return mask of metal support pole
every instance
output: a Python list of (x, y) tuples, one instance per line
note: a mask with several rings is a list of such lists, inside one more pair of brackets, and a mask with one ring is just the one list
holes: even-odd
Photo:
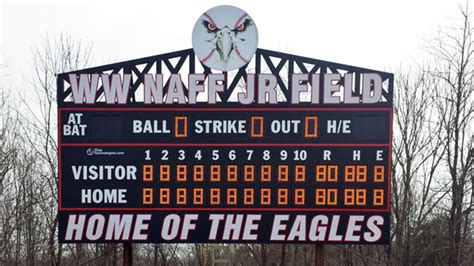
[(130, 243), (124, 243), (123, 246), (123, 265), (126, 266), (132, 266), (133, 264), (133, 253), (132, 244)]
[(325, 254), (324, 249), (324, 245), (322, 244), (316, 244), (315, 249), (315, 265), (318, 266), (324, 266), (324, 256)]

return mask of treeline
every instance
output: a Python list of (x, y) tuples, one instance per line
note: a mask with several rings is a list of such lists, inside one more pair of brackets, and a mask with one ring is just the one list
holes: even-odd
[[(430, 62), (421, 62), (409, 68), (396, 70), (392, 183), (391, 246), (325, 245), (327, 265), (378, 265), (382, 264), (405, 265), (417, 264), (430, 265), (472, 265), (474, 258), (473, 202), (474, 112), (474, 49), (472, 17), (467, 9), (462, 9), (454, 27), (442, 27), (435, 37), (427, 41), (425, 50), (430, 56)], [(7, 83), (8, 76), (0, 72), (0, 149), (0, 265), (7, 265), (122, 265), (123, 246), (119, 244), (58, 244), (57, 239), (57, 151), (56, 74), (88, 67), (92, 48), (65, 36), (60, 36), (52, 41), (48, 39), (35, 47), (32, 55), (36, 76), (27, 82), (27, 87), (18, 98), (17, 90)], [(211, 265), (217, 263), (231, 263), (237, 265), (304, 265), (315, 264), (315, 245), (277, 245), (139, 244), (133, 245), (134, 261), (137, 265)]]

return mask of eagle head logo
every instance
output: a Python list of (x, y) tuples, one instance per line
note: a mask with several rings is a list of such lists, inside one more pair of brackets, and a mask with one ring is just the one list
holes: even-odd
[(210, 9), (201, 15), (194, 26), (192, 38), (193, 48), (197, 56), (202, 63), (210, 68), (222, 71), (228, 71), (237, 69), (249, 63), (257, 48), (258, 38), (258, 34), (257, 29), (253, 20), (246, 12), (236, 7), (226, 5), (224, 6), (218, 6)]

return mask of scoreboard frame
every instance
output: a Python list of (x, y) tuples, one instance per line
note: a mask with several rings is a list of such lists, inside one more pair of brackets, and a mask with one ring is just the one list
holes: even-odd
[[(138, 88), (143, 85), (143, 75), (147, 73), (163, 73), (165, 69), (171, 73), (181, 74), (202, 72), (206, 76), (212, 74), (211, 70), (203, 65), (201, 69), (197, 66), (193, 49), (91, 68), (58, 75), (58, 136), (59, 154), (58, 158), (59, 176), (59, 242), (147, 242), (240, 243), (279, 243), (283, 242), (306, 243), (350, 243), (373, 244), (389, 244), (390, 218), (390, 189), (392, 125), (393, 74), (266, 50), (258, 48), (255, 57), (255, 74), (265, 73), (261, 70), (267, 68), (277, 79), (278, 85), (286, 99), (290, 99), (291, 76), (296, 73), (337, 73), (341, 72), (354, 74), (355, 78), (354, 95), (361, 95), (361, 80), (364, 73), (374, 73), (381, 76), (382, 83), (382, 102), (370, 104), (312, 104), (308, 103), (292, 104), (285, 102), (270, 105), (258, 104), (243, 105), (230, 101), (232, 93), (237, 87), (239, 81), (249, 75), (249, 66), (247, 65), (238, 70), (233, 77), (227, 72), (222, 73), (226, 76), (223, 86), (227, 89), (217, 94), (222, 101), (212, 105), (199, 103), (193, 105), (173, 104), (168, 105), (146, 104), (138, 99)], [(73, 111), (96, 113), (113, 112), (194, 112), (213, 111), (217, 112), (232, 111), (245, 113), (254, 111), (263, 112), (319, 112), (326, 111), (346, 113), (371, 112), (384, 112), (388, 114), (387, 143), (357, 143), (297, 143), (293, 142), (283, 143), (187, 143), (195, 147), (245, 147), (249, 146), (262, 147), (316, 147), (320, 148), (339, 147), (384, 147), (388, 152), (387, 158), (385, 204), (385, 208), (334, 208), (252, 207), (237, 208), (231, 207), (104, 207), (72, 207), (63, 205), (63, 194), (72, 192), (63, 190), (63, 177), (64, 149), (71, 147), (81, 148), (140, 147), (146, 145), (150, 147), (182, 147), (187, 145), (180, 143), (156, 143), (136, 142), (126, 143), (77, 141), (68, 143), (63, 141), (64, 114)], [(171, 216), (177, 212), (182, 219), (186, 218), (186, 213), (199, 214), (213, 212), (217, 215), (236, 215), (247, 214), (251, 216), (263, 212), (262, 223), (276, 223), (269, 212), (277, 212), (290, 217), (288, 221), (294, 222), (300, 211), (308, 214), (308, 219), (314, 219), (320, 215), (328, 215), (331, 224), (334, 215), (341, 215), (341, 226), (349, 227), (351, 213), (355, 217), (363, 216), (368, 213), (384, 215), (385, 224), (379, 226), (382, 236), (375, 241), (353, 240), (342, 238), (312, 240), (307, 238), (290, 241), (286, 239), (273, 239), (269, 232), (264, 232), (255, 239), (217, 239), (206, 238), (201, 235), (184, 239), (167, 239), (150, 236), (144, 239), (107, 239), (103, 237), (97, 239), (77, 238), (67, 239), (68, 223), (72, 220), (82, 221), (81, 214), (86, 220), (98, 214), (127, 216), (134, 215), (138, 217), (141, 212), (150, 213), (151, 220), (157, 219), (161, 222), (143, 223), (143, 231), (150, 230), (150, 235), (156, 235), (158, 231), (154, 231), (153, 227), (164, 227), (166, 217), (161, 217), (162, 210)], [(98, 101), (93, 104), (74, 104), (71, 85), (68, 79), (70, 74), (93, 74), (95, 73), (131, 74), (133, 78), (126, 104), (108, 104), (102, 102), (104, 93), (103, 88), (99, 88), (95, 97)], [(205, 221), (199, 220), (193, 225), (199, 229), (211, 227)], [(280, 74), (284, 66), (288, 67), (287, 76)], [(344, 235), (347, 230), (337, 228), (335, 232)], [(281, 59), (278, 64), (274, 64), (271, 58)], [(177, 65), (172, 65), (172, 59), (177, 59)], [(358, 219), (352, 226), (357, 226)], [(245, 215), (243, 220), (250, 219)], [(286, 82), (284, 77), (290, 77)], [(367, 229), (368, 225), (362, 225)]]

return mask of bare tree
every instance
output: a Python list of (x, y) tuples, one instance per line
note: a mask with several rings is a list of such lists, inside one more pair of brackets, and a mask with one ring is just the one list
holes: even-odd
[(433, 122), (432, 101), (433, 89), (436, 85), (436, 80), (429, 76), (425, 68), (415, 71), (409, 71), (400, 70), (397, 79), (395, 95), (394, 116), (393, 164), (392, 187), (392, 199), (393, 221), (394, 257), (398, 263), (406, 265), (418, 262), (424, 256), (420, 256), (426, 246), (417, 245), (416, 243), (420, 228), (433, 216), (433, 210), (444, 196), (439, 187), (439, 183), (436, 175), (445, 150), (441, 144), (443, 140), (440, 136), (440, 126)]
[[(0, 83), (0, 145), (0, 195), (2, 194), (3, 188), (3, 181), (9, 169), (10, 164), (9, 159), (10, 158), (9, 154), (11, 149), (7, 149), (7, 130), (11, 130), (11, 111), (8, 102), (10, 94), (5, 87), (6, 84)], [(5, 75), (2, 71), (6, 68), (6, 64), (0, 64), (0, 78), (4, 79)]]
[[(23, 98), (24, 105), (28, 110), (27, 114), (23, 117), (25, 121), (25, 132), (30, 136), (29, 143), (44, 164), (43, 170), (40, 175), (41, 181), (44, 182), (45, 188), (40, 195), (34, 195), (42, 200), (39, 203), (47, 225), (47, 232), (49, 233), (48, 246), (48, 251), (50, 263), (57, 265), (61, 264), (62, 246), (57, 243), (57, 204), (58, 200), (57, 195), (57, 157), (58, 147), (56, 138), (57, 134), (56, 89), (56, 74), (83, 68), (88, 64), (90, 58), (91, 50), (90, 46), (85, 46), (79, 41), (74, 41), (71, 37), (61, 34), (58, 38), (54, 39), (46, 37), (42, 43), (34, 46), (33, 51), (34, 78), (30, 81), (32, 98)], [(78, 245), (78, 253), (81, 254), (82, 249)]]
[(473, 58), (474, 50), (472, 35), (473, 31), (470, 14), (467, 5), (461, 12), (461, 21), (459, 26), (452, 28), (442, 28), (437, 37), (430, 46), (429, 50), (433, 55), (436, 61), (430, 74), (440, 82), (436, 89), (436, 95), (434, 95), (434, 102), (437, 120), (442, 130), (441, 136), (443, 140), (443, 146), (446, 151), (444, 158), (447, 168), (448, 179), (445, 184), (449, 189), (448, 194), (450, 198), (446, 203), (448, 211), (449, 265), (460, 265), (463, 260), (463, 251), (469, 231), (463, 223), (468, 226), (472, 207), (470, 199), (472, 194), (472, 184), (468, 174), (470, 167), (472, 153), (468, 153), (473, 148), (473, 130), (472, 123), (474, 107), (473, 102), (474, 90), (473, 86), (474, 72)]

